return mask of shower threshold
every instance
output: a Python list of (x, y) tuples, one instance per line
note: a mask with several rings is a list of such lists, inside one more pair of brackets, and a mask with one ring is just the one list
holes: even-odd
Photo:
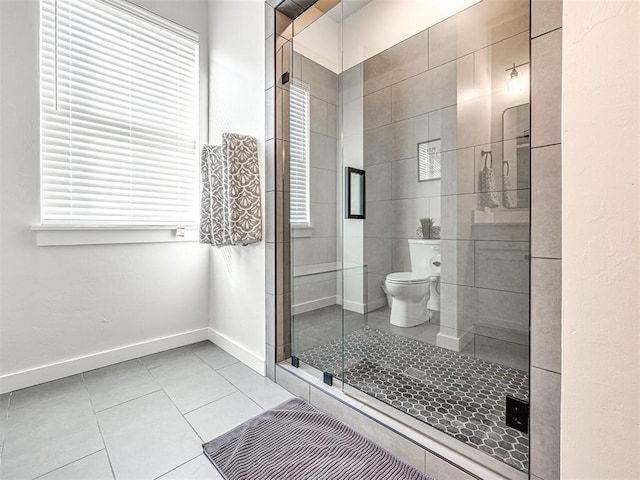
[(529, 452), (528, 436), (504, 424), (505, 396), (510, 395), (528, 401), (529, 376), (526, 372), (482, 360), (412, 339), (366, 326), (347, 335), (344, 341), (344, 373), (342, 369), (343, 343), (341, 339), (330, 341), (299, 353), (298, 357), (305, 363), (320, 370), (330, 372), (346, 384), (505, 463), (520, 471), (527, 472)]

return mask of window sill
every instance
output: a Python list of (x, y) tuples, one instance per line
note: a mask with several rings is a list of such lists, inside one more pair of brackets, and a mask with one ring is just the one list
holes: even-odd
[(311, 226), (296, 225), (292, 224), (291, 227), (291, 234), (292, 238), (308, 238), (312, 237), (312, 233), (313, 231)]
[(66, 246), (89, 245), (120, 244), (149, 243), (198, 242), (198, 228), (194, 226), (184, 227), (184, 236), (177, 236), (177, 228), (168, 226), (84, 226), (38, 225), (31, 228), (36, 234), (38, 246)]

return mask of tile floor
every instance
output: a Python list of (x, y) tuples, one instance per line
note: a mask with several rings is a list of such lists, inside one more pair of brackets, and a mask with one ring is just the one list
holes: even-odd
[[(469, 445), (474, 447), (515, 468), (524, 471), (528, 470), (528, 436), (505, 425), (505, 397), (509, 395), (529, 401), (529, 377), (526, 372), (485, 361), (405, 337), (366, 326), (346, 336), (344, 346), (340, 339), (310, 349), (300, 354), (300, 360), (321, 370), (330, 372), (350, 385)], [(344, 369), (342, 373), (342, 357), (344, 353)]]
[(292, 397), (286, 390), (261, 376), (212, 343), (205, 341), (21, 390), (0, 396), (0, 477), (4, 480), (88, 480), (119, 479), (216, 480), (223, 479), (202, 453), (201, 444), (236, 426), (251, 417)]

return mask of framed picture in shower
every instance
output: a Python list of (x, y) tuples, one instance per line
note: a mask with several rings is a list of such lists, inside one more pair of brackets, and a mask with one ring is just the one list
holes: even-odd
[(418, 181), (423, 182), (433, 180), (437, 180), (441, 178), (441, 138), (436, 139), (424, 142), (418, 144)]
[(346, 199), (345, 206), (345, 215), (347, 219), (365, 219), (365, 171), (351, 167), (345, 167), (345, 179), (346, 183), (345, 188)]

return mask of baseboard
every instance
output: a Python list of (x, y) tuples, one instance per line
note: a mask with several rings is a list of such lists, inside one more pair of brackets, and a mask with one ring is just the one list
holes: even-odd
[(9, 392), (69, 376), (122, 362), (201, 341), (208, 339), (208, 328), (202, 328), (163, 337), (156, 338), (132, 344), (65, 360), (0, 376), (0, 394)]
[(292, 306), (292, 314), (295, 315), (301, 314), (318, 309), (337, 304), (337, 299), (335, 295), (331, 296), (297, 304)]
[(469, 343), (474, 337), (473, 333), (469, 332), (464, 332), (459, 336), (453, 335), (449, 335), (439, 332), (436, 336), (436, 340), (437, 346), (448, 349), (453, 351), (458, 352), (462, 351)]
[(212, 328), (208, 328), (208, 339), (220, 347), (228, 353), (236, 357), (243, 363), (264, 376), (266, 373), (266, 365), (265, 358), (261, 358), (256, 354), (229, 337), (217, 331)]
[(353, 312), (362, 314), (366, 313), (366, 304), (361, 303), (348, 300), (343, 300), (343, 309), (346, 310)]

